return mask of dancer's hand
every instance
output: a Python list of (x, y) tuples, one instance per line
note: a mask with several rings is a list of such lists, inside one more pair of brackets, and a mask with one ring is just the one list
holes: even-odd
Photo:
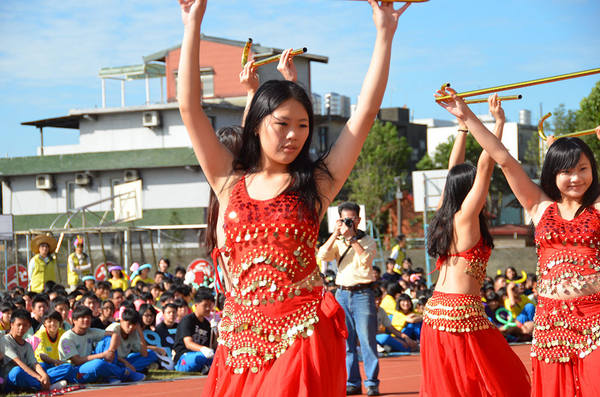
[(497, 123), (498, 122), (505, 122), (506, 118), (505, 117), (505, 113), (502, 107), (501, 106), (501, 102), (498, 98), (498, 97), (497, 93), (491, 94), (488, 99), (489, 111), (490, 111)]
[(383, 2), (380, 6), (376, 0), (367, 0), (372, 7), (373, 11), (373, 19), (378, 32), (384, 32), (394, 34), (397, 28), (399, 18), (410, 5), (412, 3), (407, 3), (399, 9), (394, 9), (394, 2)]
[(239, 76), (240, 78), (240, 82), (245, 89), (246, 89), (247, 93), (253, 95), (258, 90), (259, 86), (259, 77), (254, 68), (253, 69), (254, 60), (250, 60), (252, 61), (247, 62)]
[(278, 64), (277, 69), (283, 76), (287, 81), (297, 82), (297, 70), (295, 65), (293, 61), (293, 57), (291, 54), (292, 48), (283, 51), (280, 59)]
[(437, 90), (434, 95), (437, 99), (437, 97), (449, 95), (452, 98), (444, 101), (438, 101), (438, 104), (459, 119), (465, 121), (469, 116), (473, 114), (468, 106), (461, 97), (457, 96), (455, 90), (449, 87), (444, 90)]
[(203, 19), (204, 14), (206, 10), (207, 0), (178, 0), (181, 8), (182, 19), (184, 26), (186, 26), (194, 24), (199, 26)]

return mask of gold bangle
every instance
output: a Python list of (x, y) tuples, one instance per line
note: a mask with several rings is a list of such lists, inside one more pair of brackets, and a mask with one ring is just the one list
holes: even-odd
[(459, 127), (458, 131), (461, 132), (463, 132), (468, 133), (468, 129), (460, 129)]

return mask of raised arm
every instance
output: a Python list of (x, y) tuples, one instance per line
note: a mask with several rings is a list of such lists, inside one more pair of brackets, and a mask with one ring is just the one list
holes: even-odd
[[(519, 162), (511, 155), (498, 138), (487, 129), (469, 108), (462, 99), (456, 95), (456, 91), (451, 88), (447, 88), (448, 92), (453, 99), (446, 102), (444, 101), (438, 103), (456, 117), (463, 120), (472, 134), (483, 148), (501, 167), (513, 192), (526, 211), (531, 215), (536, 224), (542, 212), (537, 209), (544, 202), (550, 202), (550, 200), (543, 192), (539, 186), (533, 183)], [(445, 93), (438, 90), (439, 96)]]
[[(449, 159), (448, 170), (452, 169), (456, 165), (464, 163), (466, 147), (466, 142), (468, 133), (468, 129), (466, 125), (461, 120), (457, 118), (459, 126), (458, 132), (453, 145), (451, 153)], [(444, 188), (443, 188), (438, 202), (437, 209), (439, 210), (443, 202), (444, 196)]]
[[(242, 126), (243, 126), (253, 98), (259, 87), (259, 77), (253, 65), (255, 61), (253, 60), (247, 62), (240, 74), (240, 82), (247, 92), (246, 104), (242, 121)], [(293, 49), (288, 49), (283, 51), (277, 69), (281, 73), (285, 80), (297, 82), (297, 69), (293, 61), (293, 55), (290, 54)]]
[[(469, 216), (478, 221), (478, 216), (485, 203), (488, 192), (492, 174), (494, 169), (495, 163), (494, 159), (484, 150), (480, 155), (477, 166), (477, 172), (473, 187), (462, 203), (461, 210), (464, 216)], [(505, 114), (497, 95), (493, 93), (488, 99), (489, 109), (496, 121), (493, 134), (501, 141), (502, 137), (503, 129), (505, 122)]]
[(179, 0), (181, 8), (184, 30), (178, 74), (178, 99), (181, 116), (190, 137), (196, 156), (209, 183), (216, 192), (220, 192), (223, 185), (232, 170), (233, 155), (217, 138), (211, 123), (202, 107), (201, 94), (199, 54), (200, 50), (200, 29), (207, 4), (207, 0)]
[(360, 95), (360, 99), (355, 113), (349, 120), (332, 149), (327, 159), (327, 165), (334, 178), (333, 184), (328, 180), (319, 186), (320, 190), (329, 202), (333, 200), (345, 182), (357, 159), (371, 127), (379, 111), (388, 80), (392, 43), (400, 15), (407, 9), (410, 3), (395, 11), (393, 3), (389, 2), (380, 5), (374, 0), (368, 0), (373, 10), (373, 18), (377, 30), (377, 34), (371, 62), (364, 81)]
[(245, 124), (246, 117), (250, 108), (251, 103), (254, 96), (259, 87), (259, 77), (254, 68), (253, 69), (254, 60), (249, 60), (251, 61), (247, 62), (239, 76), (241, 85), (243, 86), (247, 93), (246, 105), (245, 107), (241, 125), (244, 126)]

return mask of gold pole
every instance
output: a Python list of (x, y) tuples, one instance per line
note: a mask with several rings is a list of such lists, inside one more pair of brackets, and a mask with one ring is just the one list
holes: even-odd
[(547, 139), (547, 138), (543, 130), (543, 127), (545, 120), (549, 118), (552, 114), (551, 112), (543, 116), (538, 123), (538, 132), (542, 140), (543, 139), (545, 142)]
[(595, 129), (587, 129), (589, 130), (584, 130), (566, 134), (558, 136), (555, 138), (572, 137), (577, 137), (581, 136), (590, 135), (596, 132)]
[[(584, 71), (571, 73), (533, 80), (517, 83), (508, 84), (495, 87), (482, 89), (460, 93), (455, 94), (461, 98), (492, 93), (502, 91), (537, 85), (559, 81), (591, 75), (600, 73), (600, 68), (596, 68)], [(451, 99), (449, 95), (437, 97), (435, 101), (443, 101)]]
[(250, 49), (253, 42), (252, 38), (249, 38), (243, 50), (242, 56), (241, 63), (243, 69), (248, 61), (248, 58)]
[[(596, 132), (595, 128), (593, 129), (583, 130), (565, 134), (559, 136), (555, 136), (555, 139), (563, 138), (568, 137), (578, 137), (592, 134)], [(552, 115), (552, 113), (548, 113), (539, 120), (538, 127), (538, 132), (541, 138), (545, 141), (547, 140), (547, 136), (545, 134), (543, 130), (543, 125), (546, 120)]]
[[(260, 61), (254, 63), (253, 68), (256, 68), (263, 65), (279, 61), (280, 57), (281, 59), (281, 54), (266, 58)], [(307, 52), (307, 47), (302, 47), (304, 48), (294, 50), (290, 53), (292, 56), (302, 54)]]
[[(511, 95), (509, 96), (499, 96), (497, 99), (500, 101), (518, 100), (522, 99), (522, 95)], [(481, 103), (485, 103), (489, 99), (485, 98), (480, 98), (476, 99), (466, 100), (465, 103), (470, 104)]]

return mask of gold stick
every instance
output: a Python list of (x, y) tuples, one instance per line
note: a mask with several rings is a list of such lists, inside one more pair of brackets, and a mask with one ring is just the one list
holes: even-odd
[(543, 127), (545, 120), (549, 118), (552, 114), (551, 112), (543, 116), (538, 123), (538, 132), (541, 138), (545, 141), (547, 140), (547, 138), (543, 130)]
[[(518, 94), (520, 95), (500, 96), (497, 98), (499, 101), (518, 100), (522, 99), (522, 95)], [(480, 98), (476, 99), (466, 100), (465, 103), (470, 104), (481, 103), (485, 103), (489, 99), (485, 98)]]
[[(253, 68), (256, 68), (263, 65), (279, 61), (281, 57), (281, 54), (279, 54), (262, 60), (254, 63)], [(292, 56), (302, 54), (307, 52), (307, 47), (302, 47), (304, 48), (294, 50), (290, 53)]]
[[(567, 137), (578, 137), (592, 134), (596, 132), (595, 129), (587, 129), (589, 130), (576, 131), (576, 132), (564, 134), (559, 136), (555, 136), (555, 140), (556, 139)], [(538, 124), (538, 132), (541, 138), (545, 141), (547, 140), (547, 136), (545, 134), (543, 130), (543, 125), (546, 120), (553, 114), (550, 112), (541, 118)]]
[[(495, 87), (482, 89), (460, 93), (455, 94), (461, 98), (473, 96), (494, 93), (494, 92), (503, 91), (519, 88), (526, 87), (548, 83), (586, 76), (600, 73), (600, 68), (596, 68), (584, 71), (571, 73), (533, 80), (517, 83), (508, 84)], [(452, 98), (448, 95), (436, 98), (436, 101), (444, 101)]]
[(243, 69), (248, 61), (248, 58), (251, 46), (253, 41), (252, 38), (249, 38), (245, 45), (244, 49), (243, 50), (241, 62), (242, 67)]

